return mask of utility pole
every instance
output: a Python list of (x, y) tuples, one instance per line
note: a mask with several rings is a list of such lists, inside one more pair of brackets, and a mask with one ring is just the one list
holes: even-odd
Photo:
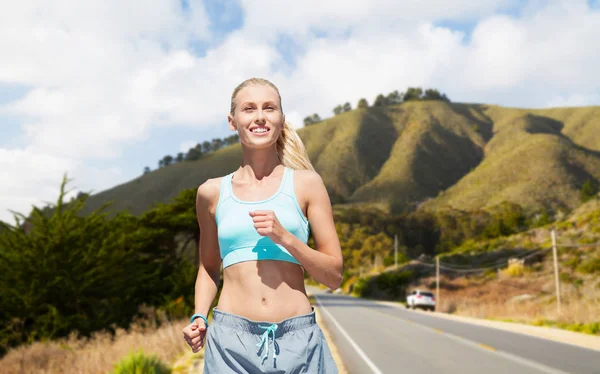
[(558, 312), (560, 315), (561, 311), (561, 301), (560, 286), (559, 275), (557, 253), (556, 236), (554, 228), (551, 232), (552, 239), (553, 255), (554, 268), (555, 278), (555, 285), (556, 289), (557, 305)]
[(439, 276), (440, 272), (439, 263), (439, 256), (436, 256), (436, 305), (440, 306), (439, 289)]
[(394, 241), (394, 247), (395, 265), (396, 270), (398, 266), (397, 260), (398, 256), (398, 241), (397, 234), (395, 234)]

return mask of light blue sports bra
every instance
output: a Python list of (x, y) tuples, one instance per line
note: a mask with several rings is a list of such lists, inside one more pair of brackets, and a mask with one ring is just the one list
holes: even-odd
[(219, 200), (216, 210), (216, 221), (218, 232), (218, 239), (223, 268), (243, 261), (262, 260), (277, 260), (300, 264), (282, 245), (278, 245), (266, 236), (261, 236), (256, 230), (249, 212), (256, 210), (272, 210), (283, 227), (302, 241), (307, 243), (309, 232), (309, 224), (300, 207), (296, 198), (293, 179), (294, 173), (293, 169), (285, 167), (281, 183), (276, 193), (269, 198), (259, 201), (242, 201), (233, 194), (232, 187), (233, 172), (222, 178)]

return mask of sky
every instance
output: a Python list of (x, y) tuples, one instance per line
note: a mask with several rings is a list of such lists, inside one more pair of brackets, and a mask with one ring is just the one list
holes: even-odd
[(323, 118), (331, 117), (333, 107), (349, 101), (354, 107), (361, 97), (372, 103), (376, 95), (415, 86), (438, 89), (455, 102), (483, 103), (526, 108), (600, 105), (600, 0), (503, 0), (355, 1), (351, 0), (303, 1), (261, 0), (152, 0), (126, 1), (118, 0), (46, 1), (23, 0), (5, 3), (0, 20), (0, 220), (14, 223), (12, 211), (28, 214), (32, 205), (41, 206), (56, 201), (63, 175), (72, 179), (68, 187), (74, 192), (98, 192), (138, 177), (146, 166), (154, 170), (163, 156), (184, 152), (198, 142), (233, 135), (227, 127), (230, 95), (237, 84), (250, 77), (267, 78), (279, 87), (287, 119), (298, 129), (304, 117), (316, 112)]

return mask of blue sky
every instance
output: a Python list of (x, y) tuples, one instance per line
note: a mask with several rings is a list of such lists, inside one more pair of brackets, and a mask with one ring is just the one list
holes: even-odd
[(594, 62), (600, 60), (600, 48), (592, 48), (600, 38), (600, 8), (598, 0), (545, 1), (492, 0), (475, 3), (466, 0), (418, 2), (408, 1), (324, 1), (286, 2), (266, 0), (147, 0), (142, 8), (115, 0), (92, 0), (77, 3), (61, 0), (48, 4), (31, 0), (11, 4), (0, 20), (0, 49), (6, 52), (0, 62), (0, 206), (0, 219), (9, 220), (8, 208), (27, 213), (31, 205), (54, 200), (61, 177), (67, 171), (79, 189), (100, 191), (139, 176), (145, 166), (156, 168), (159, 159), (168, 154), (174, 155), (197, 142), (231, 135), (226, 123), (230, 92), (241, 80), (253, 76), (267, 77), (280, 87), (288, 120), (300, 127), (303, 117), (314, 112), (329, 117), (333, 107), (348, 100), (354, 105), (362, 96), (373, 102), (374, 96), (415, 85), (438, 88), (454, 101), (479, 102), (520, 107), (600, 105), (600, 76)]

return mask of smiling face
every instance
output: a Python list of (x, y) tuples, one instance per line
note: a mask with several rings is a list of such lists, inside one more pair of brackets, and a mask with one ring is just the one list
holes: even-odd
[(266, 148), (275, 144), (281, 132), (285, 119), (281, 109), (279, 94), (275, 89), (267, 85), (261, 84), (256, 85), (254, 84), (242, 88), (233, 99), (233, 111), (228, 117), (230, 129), (234, 131), (238, 131), (240, 142), (246, 146), (253, 148)]

